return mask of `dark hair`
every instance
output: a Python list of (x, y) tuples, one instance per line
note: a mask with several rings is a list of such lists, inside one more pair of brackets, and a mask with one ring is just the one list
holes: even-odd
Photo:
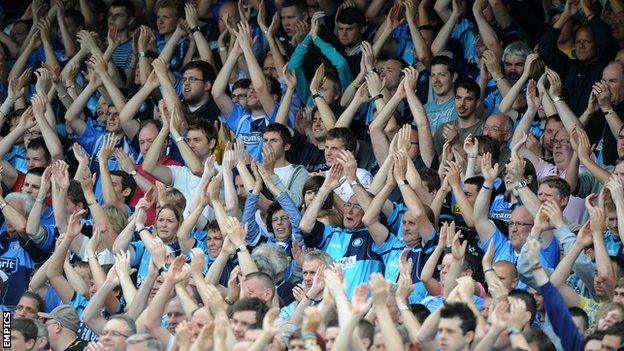
[(278, 80), (272, 76), (266, 74), (264, 75), (266, 80), (268, 90), (271, 95), (276, 95), (279, 101), (281, 99), (282, 95), (281, 86)]
[(355, 24), (361, 29), (366, 23), (366, 18), (364, 12), (357, 7), (348, 7), (340, 10), (335, 20), (339, 23), (350, 25)]
[(69, 187), (67, 193), (67, 198), (75, 204), (82, 204), (84, 210), (88, 208), (86, 199), (80, 183), (79, 181), (72, 179), (69, 183)]
[(181, 225), (181, 224), (184, 219), (182, 215), (182, 211), (176, 206), (172, 204), (168, 203), (165, 204), (159, 208), (156, 214), (156, 218), (158, 218), (158, 216), (163, 210), (167, 209), (172, 211), (178, 221), (179, 225)]
[(120, 320), (125, 322), (128, 328), (128, 331), (129, 335), (133, 335), (137, 333), (137, 328), (135, 320), (127, 315), (123, 314), (116, 314), (109, 318), (109, 322), (111, 320)]
[(445, 303), (440, 312), (440, 318), (451, 319), (456, 318), (460, 319), (461, 323), (460, 326), (464, 335), (470, 331), (475, 331), (476, 327), (476, 317), (467, 305), (458, 301), (457, 303)]
[(24, 318), (16, 318), (11, 321), (11, 328), (15, 330), (20, 332), (23, 336), (25, 341), (34, 340), (36, 341), (38, 333), (38, 329), (34, 321), (30, 319)]
[(431, 67), (435, 65), (442, 65), (446, 66), (449, 71), (451, 75), (455, 74), (456, 72), (452, 59), (447, 56), (443, 55), (438, 55), (433, 57), (430, 66)]
[(268, 132), (278, 132), (280, 135), (284, 144), (288, 144), (291, 145), (293, 140), (292, 135), (289, 129), (285, 125), (278, 123), (274, 123), (267, 125), (263, 132), (264, 135)]
[(476, 186), (477, 187), (477, 191), (480, 191), (482, 186), (483, 186), (484, 181), (484, 177), (480, 176), (474, 176), (464, 180), (464, 184), (471, 184)]
[(202, 119), (198, 119), (193, 121), (188, 124), (188, 130), (201, 130), (204, 134), (209, 142), (214, 139), (215, 141), (215, 148), (216, 146), (216, 141), (218, 137), (218, 132), (214, 126), (207, 120)]
[(353, 132), (349, 128), (341, 127), (338, 127), (328, 130), (326, 140), (342, 139), (345, 149), (352, 152), (355, 156), (357, 145), (357, 140)]
[(136, 190), (137, 186), (137, 184), (133, 177), (129, 174), (124, 171), (118, 170), (114, 171), (110, 171), (110, 174), (113, 175), (118, 176), (122, 178), (122, 191), (127, 188), (131, 190), (129, 195), (125, 196), (124, 201), (127, 203), (133, 196)]
[(473, 93), (475, 96), (475, 101), (479, 100), (481, 96), (481, 90), (479, 86), (476, 82), (472, 80), (468, 80), (464, 79), (459, 81), (455, 84), (455, 88), (456, 90), (460, 88), (467, 90), (469, 93)]
[[(319, 192), (318, 191), (324, 182), (325, 177), (319, 175), (315, 175), (308, 178), (304, 184), (302, 190), (302, 199), (304, 199), (307, 191)], [(332, 209), (332, 197), (328, 196), (322, 205), (322, 209)]]
[(130, 18), (130, 17), (134, 17), (136, 10), (135, 6), (133, 2), (129, 0), (113, 0), (109, 6), (109, 8), (114, 7), (124, 7), (126, 11), (127, 16)]
[(539, 185), (545, 184), (558, 190), (559, 194), (562, 198), (568, 198), (571, 194), (571, 189), (568, 183), (563, 179), (556, 176), (548, 176), (540, 179)]
[(497, 162), (500, 154), (500, 143), (495, 139), (491, 137), (485, 135), (476, 136), (477, 142), (478, 140), (478, 145), (479, 153), (482, 154), (486, 152), (490, 153), (492, 157), (492, 162)]
[(292, 6), (296, 7), (298, 11), (304, 14), (308, 14), (308, 6), (306, 2), (307, 1), (299, 0), (285, 0), (282, 4), (281, 8), (292, 7)]
[(437, 171), (431, 168), (427, 167), (427, 168), (418, 169), (419, 176), (421, 177), (422, 181), (427, 188), (429, 192), (441, 188), (441, 182), (440, 177)]
[(256, 297), (251, 298), (242, 298), (229, 307), (228, 316), (232, 317), (235, 312), (246, 311), (251, 311), (256, 312), (256, 323), (249, 328), (258, 328), (261, 326), (264, 316), (268, 310), (268, 308), (264, 301)]
[(214, 68), (208, 62), (201, 60), (195, 60), (189, 62), (182, 67), (182, 73), (190, 69), (196, 69), (201, 71), (204, 82), (208, 81), (212, 83), (216, 78), (216, 74)]
[(34, 167), (36, 168), (29, 169), (27, 172), (27, 174), (33, 174), (38, 176), (42, 176), (45, 170), (45, 168), (43, 167)]
[(585, 331), (589, 326), (589, 321), (587, 313), (581, 308), (575, 306), (569, 308), (569, 311), (572, 317), (581, 317), (583, 320), (585, 327)]
[(272, 218), (273, 214), (277, 212), (278, 211), (283, 209), (281, 205), (276, 201), (270, 204), (267, 210), (266, 215), (266, 223), (267, 229), (269, 233), (273, 233)]
[(620, 337), (621, 341), (619, 342), (624, 342), (624, 321), (621, 321), (616, 323), (604, 330), (604, 335), (614, 335)]
[(38, 312), (43, 311), (45, 308), (45, 303), (42, 297), (38, 294), (34, 292), (30, 291), (26, 291), (21, 295), (20, 299), (25, 297), (28, 298), (35, 300), (37, 303)]
[(583, 345), (583, 349), (585, 349), (585, 347), (589, 341), (596, 340), (601, 341), (605, 335), (603, 331), (596, 331), (586, 336)]
[(217, 231), (221, 233), (221, 230), (219, 226), (217, 221), (216, 220), (212, 220), (214, 221), (211, 221), (207, 224), (206, 229), (208, 231)]
[(46, 161), (50, 162), (51, 160), (51, 155), (49, 151), (43, 138), (42, 137), (38, 137), (31, 140), (29, 140), (28, 144), (27, 149), (34, 150), (38, 150), (43, 149)]
[(232, 91), (239, 88), (244, 89), (249, 89), (249, 88), (251, 84), (251, 80), (246, 78), (242, 79), (240, 79), (235, 82), (232, 86)]
[(159, 131), (162, 129), (163, 125), (162, 121), (159, 119), (149, 119), (141, 122), (139, 130), (141, 130), (146, 127), (150, 125), (152, 125)]
[(184, 17), (184, 3), (183, 1), (175, 0), (160, 0), (156, 3), (155, 8), (156, 12), (157, 11), (161, 8), (171, 8), (175, 9), (177, 18), (181, 18)]
[(530, 312), (531, 316), (529, 324), (533, 323), (535, 316), (537, 312), (537, 303), (535, 299), (531, 294), (524, 290), (518, 289), (514, 289), (509, 292), (508, 296), (520, 299), (524, 301), (527, 311)]
[(419, 303), (417, 304), (410, 304), (409, 306), (410, 310), (414, 315), (417, 320), (422, 324), (431, 313), (427, 307), (424, 305)]
[(541, 351), (556, 351), (556, 348), (548, 336), (540, 329), (528, 329), (522, 333), (528, 344), (533, 344), (538, 347), (536, 348)]
[(77, 26), (84, 28), (85, 26), (85, 21), (84, 17), (80, 11), (73, 9), (66, 9), (64, 14), (65, 18), (71, 19)]

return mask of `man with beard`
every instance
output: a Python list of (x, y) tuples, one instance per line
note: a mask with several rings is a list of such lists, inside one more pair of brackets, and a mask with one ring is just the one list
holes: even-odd
[(184, 100), (185, 114), (186, 118), (190, 121), (201, 118), (206, 119), (212, 123), (217, 121), (220, 112), (212, 97), (211, 93), (212, 85), (216, 77), (216, 73), (211, 65), (204, 61), (198, 60), (187, 63), (182, 69), (182, 79), (183, 89), (182, 93)]
[(362, 38), (366, 23), (366, 18), (364, 13), (358, 7), (348, 7), (339, 11), (339, 12), (336, 18), (336, 28), (338, 40), (343, 47), (346, 54), (350, 69), (353, 77), (357, 76), (360, 70), (360, 62), (362, 54)]
[(481, 119), (480, 106), (480, 98), (481, 94), (479, 86), (473, 81), (465, 80), (457, 83), (454, 104), (457, 115), (459, 117), (457, 121), (448, 122), (443, 124), (434, 135), (434, 145), (438, 155), (442, 154), (444, 144), (446, 140), (453, 140), (454, 144), (463, 145), (465, 140), (468, 135), (482, 135), (484, 121)]
[(434, 93), (433, 100), (424, 105), (425, 111), (429, 119), (432, 132), (435, 134), (442, 124), (457, 120), (457, 112), (454, 107), (454, 101), (455, 91), (453, 86), (457, 78), (457, 74), (450, 58), (446, 56), (435, 56), (432, 60), (431, 65), (430, 82)]

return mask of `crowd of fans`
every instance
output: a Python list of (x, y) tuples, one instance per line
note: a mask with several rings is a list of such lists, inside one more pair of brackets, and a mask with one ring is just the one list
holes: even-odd
[(0, 2), (0, 213), (0, 307), (11, 314), (11, 339), (4, 349), (36, 351), (243, 350), (624, 350), (624, 147), (624, 48), (624, 0), (260, 0), (33, 0)]

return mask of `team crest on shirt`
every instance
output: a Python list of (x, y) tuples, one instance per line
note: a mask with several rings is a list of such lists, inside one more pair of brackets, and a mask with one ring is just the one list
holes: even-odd
[(351, 245), (354, 247), (358, 247), (362, 246), (363, 242), (363, 239), (359, 238), (354, 239)]

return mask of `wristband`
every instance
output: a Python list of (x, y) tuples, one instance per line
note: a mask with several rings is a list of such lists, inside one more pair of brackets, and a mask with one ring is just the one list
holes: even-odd
[(356, 89), (357, 89), (361, 86), (360, 84), (356, 84), (354, 81), (351, 85)]
[(408, 311), (410, 310), (409, 306), (405, 305), (399, 305), (401, 306), (397, 306), (400, 313), (401, 312)]
[(183, 136), (179, 136), (174, 139), (176, 144), (182, 141), (185, 141), (185, 138)]
[(520, 328), (516, 327), (509, 327), (508, 330), (508, 335), (511, 335), (518, 334), (522, 333), (522, 330)]
[(563, 99), (563, 97), (562, 96), (558, 96), (554, 98), (553, 99), (553, 103), (560, 101), (564, 100)]
[(307, 339), (314, 339), (315, 342), (316, 340), (316, 333), (312, 332), (304, 331), (301, 332), (302, 339), (306, 340)]
[(87, 202), (88, 207), (92, 206), (93, 205), (97, 204), (97, 201), (92, 201), (94, 202)]
[(538, 263), (536, 264), (531, 268), (533, 271), (538, 270), (543, 268), (544, 267), (540, 264), (542, 263)]
[(44, 199), (40, 198), (37, 197), (35, 200), (36, 203), (42, 204), (44, 203)]
[(486, 186), (484, 183), (482, 186), (482, 188), (487, 190), (491, 190), (491, 187), (490, 186)]
[(228, 298), (226, 297), (225, 296), (224, 301), (225, 303), (231, 306), (232, 305), (235, 303), (233, 302)]
[(222, 52), (227, 51), (227, 48), (223, 47), (220, 47), (219, 50), (220, 51)]
[(0, 204), (0, 211), (1, 211), (8, 205), (7, 202), (2, 202), (4, 203)]
[(406, 185), (409, 185), (409, 183), (406, 179), (402, 179), (404, 180), (398, 182), (399, 184), (399, 188), (400, 188)]
[(350, 185), (353, 187), (354, 186), (361, 185), (358, 180), (359, 179), (356, 179), (351, 182), (350, 181)]
[(494, 79), (494, 82), (497, 83), (501, 80), (505, 78), (505, 76), (503, 75), (498, 78)]
[(244, 244), (240, 246), (236, 249), (236, 253), (244, 252), (247, 251), (247, 248)]
[(317, 98), (323, 98), (323, 93), (319, 92), (317, 92), (313, 94), (312, 97), (313, 100)]
[(615, 112), (613, 109), (614, 108), (608, 108), (610, 109), (603, 110), (603, 112), (606, 116), (607, 115), (611, 114)]
[(383, 98), (383, 94), (380, 93), (378, 94), (371, 99), (371, 102), (375, 102), (377, 100), (381, 98)]
[(193, 28), (190, 31), (191, 34), (195, 34), (194, 33), (199, 31), (201, 30), (200, 26), (197, 26)]

